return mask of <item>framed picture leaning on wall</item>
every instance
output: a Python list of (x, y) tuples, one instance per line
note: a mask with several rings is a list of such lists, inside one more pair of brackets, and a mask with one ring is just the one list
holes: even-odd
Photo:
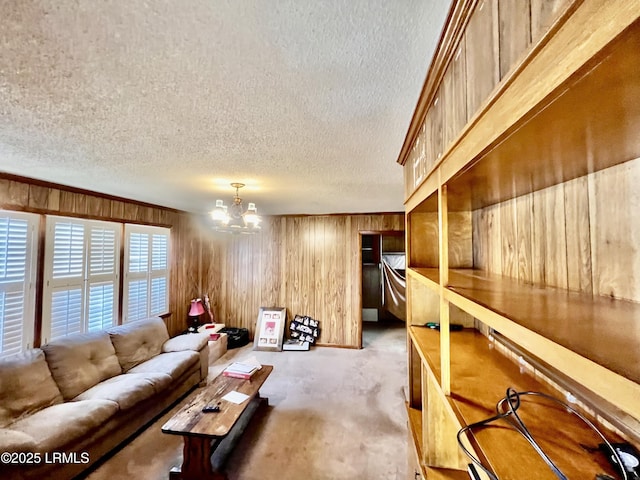
[(279, 307), (260, 307), (255, 331), (254, 342), (254, 350), (278, 351), (282, 351), (283, 338), (286, 322), (286, 309)]

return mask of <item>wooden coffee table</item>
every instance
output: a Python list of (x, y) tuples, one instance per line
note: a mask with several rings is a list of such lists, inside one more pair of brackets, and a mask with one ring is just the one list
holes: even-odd
[[(260, 404), (268, 403), (268, 399), (259, 396), (259, 390), (273, 369), (271, 365), (263, 365), (261, 369), (254, 374), (250, 380), (246, 380), (227, 377), (221, 374), (189, 403), (182, 408), (168, 421), (162, 426), (162, 432), (167, 434), (182, 435), (184, 442), (183, 466), (172, 468), (170, 475), (171, 480), (226, 480), (226, 475), (220, 471), (223, 463)], [(234, 390), (250, 396), (240, 405), (221, 399), (224, 395)], [(202, 413), (203, 407), (219, 405), (220, 411), (213, 413)]]

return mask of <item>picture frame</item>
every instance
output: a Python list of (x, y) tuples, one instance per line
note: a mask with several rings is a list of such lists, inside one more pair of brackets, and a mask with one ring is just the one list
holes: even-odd
[(290, 331), (289, 334), (290, 338), (298, 341), (307, 342), (312, 345), (316, 342), (320, 334), (320, 322), (308, 316), (302, 316), (296, 314), (290, 323), (289, 327)]
[(254, 350), (275, 351), (282, 351), (284, 332), (286, 324), (286, 309), (281, 307), (260, 307), (257, 320), (254, 338)]

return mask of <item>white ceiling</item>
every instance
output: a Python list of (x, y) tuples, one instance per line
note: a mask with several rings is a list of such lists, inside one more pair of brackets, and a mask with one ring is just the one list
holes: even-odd
[(261, 214), (307, 214), (403, 211), (402, 168), (396, 162), (449, 7), (450, 0), (104, 0), (0, 0), (0, 171), (199, 213), (211, 210), (217, 197), (229, 201), (234, 193), (230, 181), (247, 183), (240, 196), (256, 203)]

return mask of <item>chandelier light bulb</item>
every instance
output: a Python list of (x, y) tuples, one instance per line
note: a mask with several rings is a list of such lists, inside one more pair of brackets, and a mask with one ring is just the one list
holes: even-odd
[(214, 221), (218, 221), (220, 222), (224, 221), (224, 220), (226, 216), (226, 207), (223, 202), (222, 200), (216, 200), (216, 204), (215, 209), (211, 212), (211, 216)]
[(257, 209), (255, 205), (255, 203), (249, 203), (248, 206), (247, 211), (244, 216), (245, 222), (246, 222), (254, 226), (258, 224), (260, 220), (257, 214)]

